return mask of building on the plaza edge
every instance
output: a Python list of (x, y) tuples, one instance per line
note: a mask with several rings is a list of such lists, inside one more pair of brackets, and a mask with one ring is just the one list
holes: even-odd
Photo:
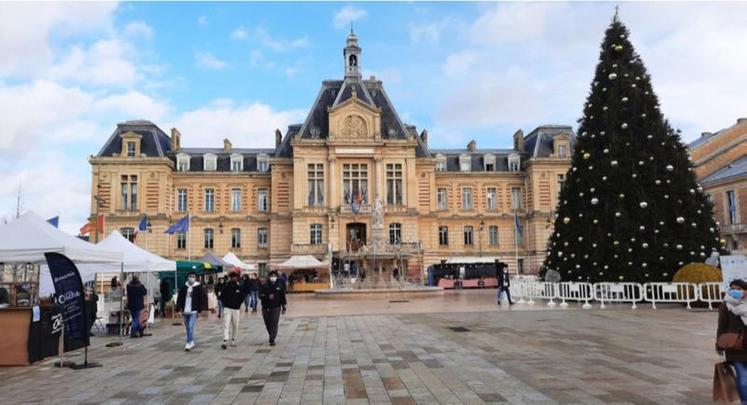
[[(290, 125), (284, 135), (275, 130), (275, 149), (249, 149), (234, 147), (227, 138), (221, 147), (182, 148), (183, 135), (175, 128), (168, 135), (150, 121), (131, 121), (120, 123), (97, 155), (91, 157), (92, 173), (91, 219), (98, 210), (105, 215), (105, 234), (116, 228), (127, 236), (133, 234), (143, 214), (149, 216), (152, 232), (136, 237), (136, 243), (158, 254), (173, 258), (199, 257), (211, 250), (221, 255), (229, 251), (262, 269), (296, 254), (309, 254), (325, 259), (329, 243), (335, 256), (356, 260), (368, 269), (382, 267), (385, 272), (403, 262), (413, 278), (420, 269), (444, 259), (484, 257), (486, 262), (498, 258), (510, 264), (511, 271), (536, 272), (544, 257), (556, 200), (570, 164), (575, 136), (570, 126), (543, 125), (525, 135), (520, 129), (514, 134), (512, 149), (481, 149), (472, 141), (463, 149), (430, 149), (427, 131), (402, 122), (381, 81), (361, 78), (361, 52), (356, 35), (350, 32), (344, 52), (344, 79), (324, 81), (304, 123)], [(190, 235), (167, 235), (163, 230), (189, 213), (191, 217)], [(371, 213), (379, 197), (384, 221), (377, 227)], [(376, 247), (369, 243), (378, 231), (386, 241)], [(515, 212), (523, 231), (515, 244)]]
[(714, 205), (714, 214), (716, 219), (720, 224), (721, 235), (727, 242), (727, 248), (736, 254), (747, 254), (747, 118), (739, 118), (734, 125), (716, 132), (703, 132), (701, 137), (689, 144), (689, 150), (698, 183), (702, 186)]

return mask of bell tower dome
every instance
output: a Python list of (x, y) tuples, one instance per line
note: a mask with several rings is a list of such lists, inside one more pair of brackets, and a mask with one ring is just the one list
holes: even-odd
[(361, 49), (358, 45), (358, 39), (353, 30), (352, 23), (351, 25), (351, 29), (347, 39), (347, 45), (343, 51), (345, 66), (345, 78), (361, 79), (360, 59)]

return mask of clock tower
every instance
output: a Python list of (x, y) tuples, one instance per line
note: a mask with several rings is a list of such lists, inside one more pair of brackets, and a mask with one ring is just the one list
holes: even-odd
[(361, 79), (360, 60), (361, 49), (358, 45), (358, 39), (351, 26), (351, 30), (347, 38), (347, 45), (343, 50), (345, 65), (345, 78)]

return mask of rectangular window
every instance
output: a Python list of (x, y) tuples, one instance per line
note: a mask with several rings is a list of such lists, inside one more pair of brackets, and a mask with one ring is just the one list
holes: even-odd
[(125, 228), (121, 228), (120, 231), (121, 235), (125, 238), (130, 242), (134, 243), (135, 237), (134, 229), (129, 227)]
[(726, 192), (727, 198), (729, 221), (730, 224), (737, 224), (737, 211), (736, 196), (734, 190), (730, 190)]
[(214, 155), (206, 155), (203, 157), (204, 165), (204, 171), (215, 171), (217, 168), (217, 157)]
[(181, 250), (186, 249), (186, 232), (180, 232), (176, 233), (176, 241), (177, 245), (176, 248)]
[(445, 188), (438, 188), (437, 193), (437, 199), (438, 209), (443, 211), (448, 210), (448, 203), (447, 196), (448, 198), (447, 189)]
[(215, 208), (215, 198), (214, 189), (210, 188), (204, 190), (204, 210), (207, 212), (214, 212)]
[(512, 202), (512, 209), (521, 209), (521, 199), (520, 188), (511, 188)]
[(494, 245), (492, 246), (498, 245), (498, 227), (496, 226), (490, 226), (489, 229), (489, 241), (490, 245)]
[(567, 146), (564, 144), (560, 145), (559, 145), (558, 149), (559, 153), (558, 153), (560, 158), (564, 158), (567, 157)]
[(402, 187), (402, 164), (387, 164), (386, 167), (387, 191), (387, 205), (402, 205), (402, 196), (403, 192)]
[(133, 212), (138, 210), (138, 191), (137, 176), (133, 175), (130, 178), (130, 190), (131, 196), (130, 194), (131, 200), (130, 208)]
[(440, 226), (439, 229), (439, 245), (446, 246), (448, 245), (448, 227), (444, 226)]
[(486, 163), (485, 166), (485, 170), (488, 171), (495, 171), (495, 164), (493, 163)]
[(187, 155), (180, 155), (178, 156), (177, 157), (177, 163), (178, 171), (182, 172), (189, 171), (190, 165), (190, 157)]
[(261, 248), (267, 248), (268, 244), (268, 236), (269, 232), (267, 228), (259, 228), (257, 231), (257, 237), (258, 247)]
[(127, 144), (127, 156), (130, 157), (135, 157), (136, 147), (136, 145), (134, 141), (129, 141), (125, 144)]
[(447, 163), (446, 158), (441, 158), (443, 159), (437, 159), (436, 164), (436, 171), (442, 172), (447, 170)]
[(242, 168), (242, 161), (239, 159), (231, 159), (231, 170), (234, 172), (241, 172)]
[(308, 181), (308, 206), (323, 206), (324, 202), (324, 168), (323, 164), (308, 164), (308, 169), (307, 173)]
[(401, 242), (402, 238), (402, 227), (400, 223), (393, 223), (389, 225), (389, 230), (390, 244), (397, 244)]
[(472, 189), (468, 187), (466, 187), (462, 189), (462, 208), (466, 210), (474, 209), (473, 208), (472, 193)]
[(180, 212), (186, 212), (187, 210), (187, 190), (185, 189), (178, 189), (177, 192), (177, 211)]
[(486, 202), (486, 206), (487, 210), (491, 211), (495, 211), (497, 208), (497, 190), (498, 189), (490, 187), (492, 188), (487, 188), (486, 198), (487, 198)]
[(122, 175), (121, 178), (121, 209), (124, 210), (134, 211), (137, 210), (138, 197), (137, 194), (137, 176), (135, 175), (127, 176), (129, 175)]
[(264, 188), (260, 188), (262, 189), (258, 189), (258, 201), (257, 199), (258, 204), (257, 209), (261, 212), (267, 212), (269, 207), (268, 200), (268, 190)]
[(473, 227), (471, 226), (465, 226), (464, 229), (464, 245), (469, 246), (473, 245)]
[(269, 161), (267, 156), (259, 156), (257, 159), (257, 170), (260, 172), (265, 172), (269, 171)]
[(345, 204), (350, 204), (354, 201), (359, 201), (363, 204), (367, 204), (367, 193), (368, 189), (367, 182), (367, 164), (343, 164), (343, 196)]
[(121, 182), (121, 210), (128, 210), (130, 206), (129, 203), (129, 189), (128, 176), (124, 175)]
[(241, 209), (241, 189), (235, 188), (231, 190), (231, 210), (234, 212), (239, 212)]
[(258, 263), (257, 268), (258, 266), (258, 276), (261, 277), (266, 277), (268, 273), (268, 267), (267, 263)]
[(314, 245), (321, 244), (322, 242), (322, 225), (320, 224), (314, 224), (310, 225), (310, 244)]
[(231, 231), (231, 246), (233, 249), (237, 249), (241, 247), (241, 230), (238, 228), (233, 228)]
[(565, 180), (565, 174), (557, 174), (557, 189), (559, 194), (562, 190), (564, 186)]
[(518, 274), (524, 274), (524, 259), (518, 259), (517, 266), (517, 270)]
[(214, 245), (214, 233), (213, 229), (209, 228), (205, 228), (207, 229), (204, 229), (204, 248), (207, 249), (213, 249)]

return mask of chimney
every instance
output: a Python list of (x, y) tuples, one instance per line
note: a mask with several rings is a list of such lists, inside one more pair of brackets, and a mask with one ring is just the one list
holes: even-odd
[(422, 141), (427, 148), (428, 146), (428, 133), (426, 129), (424, 129), (421, 133), (421, 137)]
[(475, 140), (471, 140), (467, 145), (467, 150), (470, 152), (475, 152), (476, 148), (476, 142)]
[(712, 135), (712, 133), (710, 132), (702, 132), (701, 135), (701, 137), (708, 137)]
[(232, 144), (229, 139), (225, 138), (223, 141), (223, 149), (226, 153), (230, 152), (232, 148)]
[(514, 150), (521, 152), (525, 151), (524, 150), (524, 136), (523, 131), (520, 129), (515, 132), (513, 136), (514, 144)]
[(280, 130), (276, 128), (275, 133), (275, 142), (276, 148), (279, 147), (282, 142), (282, 134)]
[(737, 119), (737, 124), (740, 124), (747, 123), (747, 118), (743, 117)]
[(178, 151), (180, 148), (181, 133), (176, 128), (172, 128), (171, 131), (171, 151), (174, 152)]

